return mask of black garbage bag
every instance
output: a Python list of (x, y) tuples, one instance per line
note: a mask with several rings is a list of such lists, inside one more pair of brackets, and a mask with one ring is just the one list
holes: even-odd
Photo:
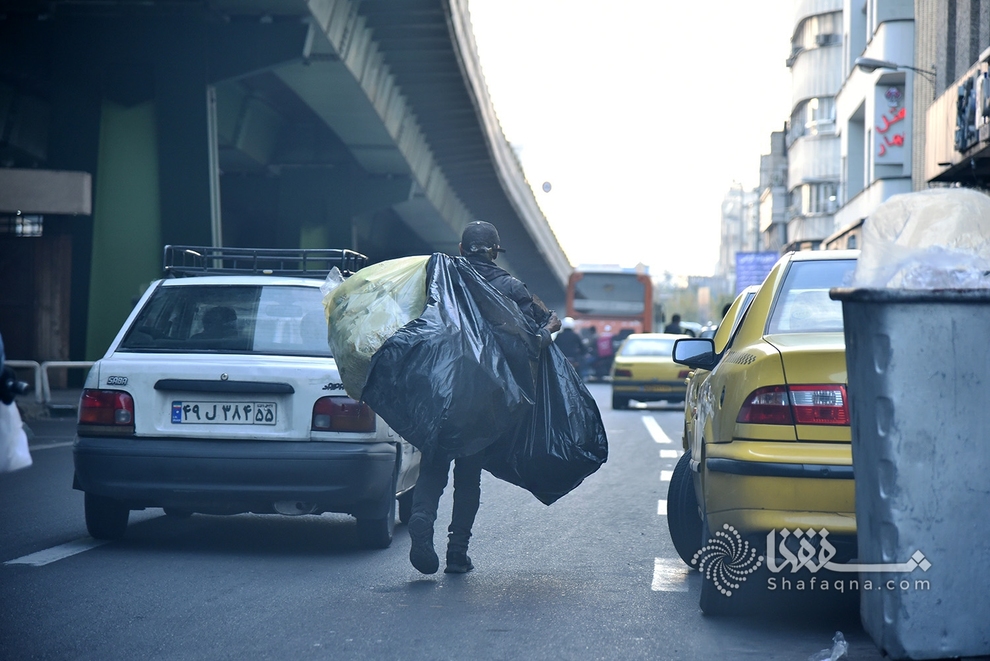
[(427, 262), (427, 295), (424, 313), (395, 332), (372, 357), (368, 379), (361, 396), (400, 435), (423, 452), (425, 460), (453, 458), (475, 454), (494, 442), (511, 440), (526, 432), (532, 417), (536, 384), (536, 366), (540, 352), (538, 332), (512, 301), (493, 288), (465, 259), (436, 253)]
[(575, 488), (605, 463), (608, 454), (607, 437), (597, 404), (579, 376), (562, 352), (553, 343), (542, 352), (539, 362), (536, 391), (536, 403), (526, 430), (514, 438), (501, 438), (486, 450), (484, 468), (497, 477), (526, 489), (548, 506)]

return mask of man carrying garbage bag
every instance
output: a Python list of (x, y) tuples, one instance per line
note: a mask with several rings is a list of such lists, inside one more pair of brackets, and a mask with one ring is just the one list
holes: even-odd
[[(498, 254), (504, 252), (497, 229), (492, 224), (482, 221), (474, 221), (464, 229), (459, 247), (460, 252), (481, 276), (497, 290), (516, 303), (522, 313), (532, 320), (539, 330), (541, 351), (551, 343), (551, 334), (560, 329), (561, 324), (557, 316), (532, 295), (523, 283), (495, 264)], [(443, 456), (424, 457), (413, 496), (412, 512), (408, 525), (411, 540), (410, 561), (417, 570), (425, 574), (434, 574), (439, 568), (439, 559), (434, 549), (433, 536), (440, 497), (447, 484), (451, 461)], [(467, 552), (471, 531), (480, 501), (481, 472), (484, 464), (484, 451), (454, 459), (454, 482), (453, 505), (446, 556), (445, 573), (464, 573), (474, 569)]]

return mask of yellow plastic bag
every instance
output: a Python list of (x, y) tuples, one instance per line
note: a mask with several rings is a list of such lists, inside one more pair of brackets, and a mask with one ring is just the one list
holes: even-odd
[(367, 380), (372, 357), (389, 337), (408, 322), (422, 315), (426, 304), (426, 266), (429, 255), (402, 258), (378, 263), (360, 270), (345, 280), (334, 269), (323, 286), (323, 300), (328, 322), (328, 339), (345, 390), (352, 399), (360, 400)]

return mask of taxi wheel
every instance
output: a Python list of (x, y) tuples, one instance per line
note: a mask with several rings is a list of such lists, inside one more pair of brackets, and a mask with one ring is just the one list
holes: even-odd
[(698, 512), (698, 506), (690, 468), (691, 455), (689, 450), (681, 456), (674, 469), (669, 484), (667, 499), (667, 522), (670, 535), (677, 553), (684, 562), (693, 568), (692, 561), (701, 547), (702, 535), (702, 522)]
[(629, 405), (629, 399), (624, 397), (613, 395), (612, 398), (612, 410), (623, 410), (628, 409)]
[(91, 493), (85, 493), (84, 506), (86, 526), (89, 533), (93, 538), (103, 540), (116, 540), (122, 538), (126, 530), (129, 516), (129, 509), (118, 501)]

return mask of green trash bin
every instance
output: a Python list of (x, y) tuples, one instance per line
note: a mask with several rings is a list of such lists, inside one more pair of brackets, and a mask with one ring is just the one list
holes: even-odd
[(843, 304), (855, 484), (858, 551), (862, 624), (879, 648), (892, 659), (925, 659), (990, 655), (990, 373), (990, 290), (833, 289), (830, 296)]

